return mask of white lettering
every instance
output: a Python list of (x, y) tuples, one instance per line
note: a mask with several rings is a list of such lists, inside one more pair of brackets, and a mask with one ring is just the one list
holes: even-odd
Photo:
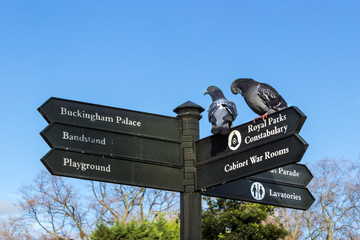
[(277, 169), (273, 169), (271, 170), (268, 171), (275, 174), (277, 173)]
[(282, 168), (279, 168), (279, 174), (290, 176), (297, 177), (299, 177), (299, 171), (298, 173), (295, 169), (292, 171), (286, 170)]
[(63, 131), (63, 135), (62, 139), (64, 140), (75, 141), (87, 143), (97, 144), (102, 145), (106, 145), (106, 138), (94, 138), (87, 136), (86, 137), (83, 133), (81, 136), (76, 135), (72, 135), (65, 131)]
[(99, 114), (96, 112), (93, 114), (88, 113), (84, 111), (76, 110), (69, 110), (64, 107), (60, 107), (60, 115), (63, 115), (71, 117), (87, 119), (91, 121), (92, 122), (98, 121), (109, 122), (114, 122), (114, 121), (113, 117), (105, 116), (103, 116)]
[(234, 162), (231, 164), (226, 164), (224, 168), (224, 171), (227, 172), (233, 171), (237, 169), (241, 168), (248, 165), (248, 160), (246, 160), (244, 161), (239, 163), (238, 161)]
[(130, 126), (141, 127), (141, 122), (139, 121), (131, 120), (127, 117), (123, 118), (120, 116), (116, 116), (116, 123), (119, 124), (128, 125)]
[[(245, 143), (248, 144), (255, 142), (268, 137), (282, 133), (285, 134), (287, 133), (288, 125), (287, 125), (279, 127), (275, 126), (273, 127), (275, 128), (268, 130), (270, 129), (267, 129), (259, 134), (254, 136), (246, 136), (244, 140)], [(256, 127), (258, 125), (249, 125), (248, 128), (249, 132), (252, 131), (254, 131), (256, 129), (261, 129)]]
[(284, 155), (290, 152), (289, 149), (289, 147), (282, 149), (272, 152), (266, 151), (265, 154), (265, 160), (268, 159), (269, 159), (279, 156)]
[(69, 158), (63, 158), (63, 166), (69, 167), (76, 168), (76, 170), (86, 171), (88, 170), (106, 172), (111, 172), (111, 166), (109, 163), (108, 166), (107, 166), (92, 164), (80, 162), (76, 162)]
[(275, 118), (272, 117), (268, 118), (268, 124), (270, 125), (274, 124), (279, 123), (286, 120), (287, 116), (285, 115), (283, 115), (279, 114), (279, 116)]
[(292, 200), (301, 201), (301, 196), (296, 194), (297, 193), (288, 194), (290, 193), (279, 192), (273, 191), (271, 188), (269, 191), (269, 195), (273, 197), (280, 198), (290, 199)]
[(256, 131), (254, 132), (259, 132), (261, 129), (266, 127), (267, 126), (266, 122), (262, 122), (258, 124), (253, 125), (255, 124), (249, 124), (248, 127), (248, 133), (252, 132)]
[(64, 162), (63, 166), (67, 166), (70, 162), (71, 159), (65, 158), (63, 158)]
[(263, 160), (263, 156), (260, 156), (260, 157), (256, 155), (251, 157), (250, 158), (252, 164), (260, 162)]

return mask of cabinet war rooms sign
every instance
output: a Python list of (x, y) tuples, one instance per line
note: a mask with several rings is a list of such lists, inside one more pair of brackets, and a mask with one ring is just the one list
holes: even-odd
[[(51, 174), (62, 176), (174, 191), (181, 192), (181, 223), (182, 239), (187, 239), (186, 231), (192, 239), (201, 238), (201, 198), (191, 196), (205, 195), (260, 203), (305, 210), (309, 208), (315, 200), (306, 187), (313, 176), (305, 165), (298, 164), (309, 145), (298, 134), (307, 117), (296, 107), (291, 107), (269, 115), (265, 121), (249, 122), (233, 128), (228, 136), (214, 135), (198, 140), (200, 113), (205, 109), (191, 102), (187, 102), (174, 109), (178, 117), (171, 117), (87, 103), (57, 98), (51, 98), (37, 109), (49, 124), (40, 134), (52, 149), (41, 160)], [(194, 230), (197, 234), (191, 235)]]

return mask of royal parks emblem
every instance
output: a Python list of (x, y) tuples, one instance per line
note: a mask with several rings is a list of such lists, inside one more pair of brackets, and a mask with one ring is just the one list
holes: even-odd
[(241, 135), (239, 131), (238, 130), (234, 130), (229, 134), (228, 141), (228, 147), (233, 151), (238, 149), (241, 143)]

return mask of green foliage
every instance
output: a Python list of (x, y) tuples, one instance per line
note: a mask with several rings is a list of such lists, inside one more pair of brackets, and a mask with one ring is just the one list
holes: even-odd
[[(283, 227), (269, 223), (265, 221), (274, 211), (274, 207), (270, 206), (222, 199), (205, 198), (208, 208), (203, 212), (202, 219), (202, 232), (204, 240), (215, 240), (219, 239), (234, 240), (274, 240), (283, 238), (288, 234)], [(91, 240), (180, 240), (180, 225), (178, 220), (170, 221), (166, 220), (163, 215), (159, 215), (154, 222), (144, 221), (138, 224), (134, 219), (126, 224), (118, 223), (111, 226), (107, 226), (100, 223), (90, 236)]]
[(176, 220), (170, 222), (165, 219), (163, 215), (159, 215), (155, 222), (151, 223), (147, 221), (144, 221), (139, 224), (133, 219), (129, 223), (125, 224), (121, 223), (117, 223), (109, 227), (103, 224), (104, 223), (99, 224), (90, 237), (91, 240), (175, 240), (180, 239), (180, 226), (178, 221)]
[(265, 221), (269, 215), (273, 213), (274, 209), (272, 206), (241, 202), (232, 200), (228, 200), (217, 198), (204, 198), (209, 208), (203, 212), (202, 219), (202, 234), (204, 240), (222, 239), (233, 240), (231, 239), (242, 240), (272, 240), (279, 239), (285, 237), (287, 234), (286, 230), (281, 226), (277, 226), (270, 223), (265, 223)]

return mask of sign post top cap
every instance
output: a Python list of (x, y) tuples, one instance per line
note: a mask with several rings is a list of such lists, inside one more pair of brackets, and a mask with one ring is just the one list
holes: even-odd
[(173, 111), (179, 115), (195, 114), (197, 113), (200, 117), (200, 113), (204, 111), (205, 109), (201, 107), (201, 106), (194, 103), (190, 101), (188, 101), (175, 108)]

